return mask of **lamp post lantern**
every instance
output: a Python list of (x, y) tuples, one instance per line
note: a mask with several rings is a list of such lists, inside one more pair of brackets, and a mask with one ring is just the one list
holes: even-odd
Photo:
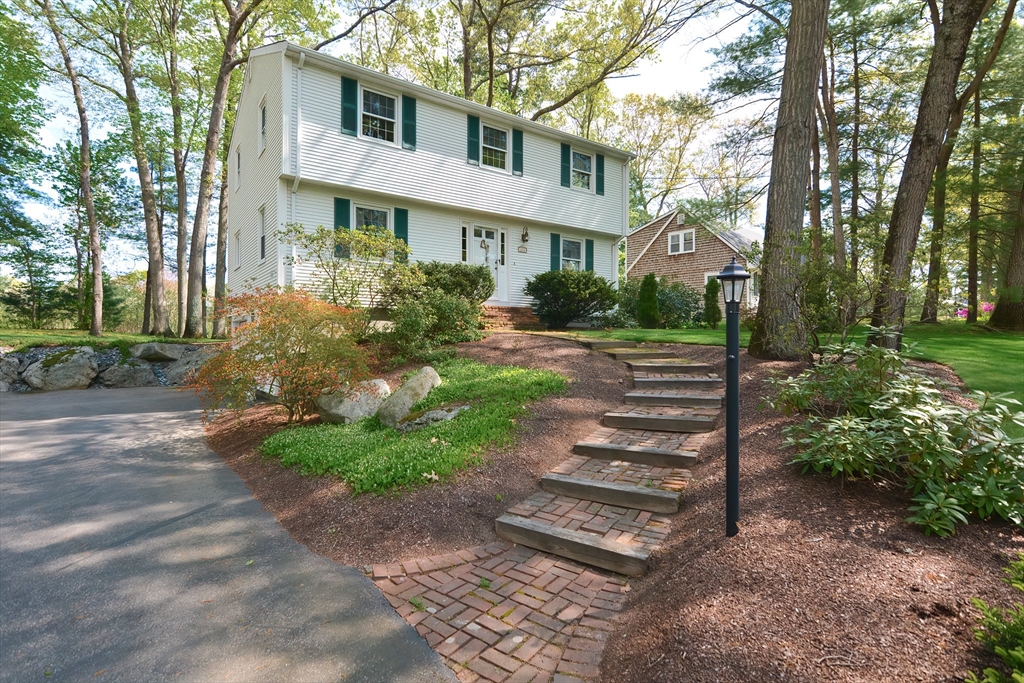
[(725, 304), (727, 361), (726, 368), (726, 533), (727, 537), (735, 536), (738, 532), (739, 512), (739, 332), (739, 309), (750, 274), (733, 257), (731, 263), (727, 264), (717, 277), (720, 281)]

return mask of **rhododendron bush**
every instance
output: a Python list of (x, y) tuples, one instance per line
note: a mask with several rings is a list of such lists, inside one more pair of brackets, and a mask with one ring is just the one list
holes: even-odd
[(258, 390), (265, 392), (269, 401), (283, 406), (288, 412), (288, 422), (300, 420), (314, 410), (313, 401), (322, 391), (333, 391), (367, 377), (366, 353), (356, 345), (352, 332), (361, 322), (353, 310), (319, 300), (309, 293), (291, 289), (259, 288), (228, 299), (228, 313), (234, 318), (248, 320), (234, 330), (231, 347), (207, 362), (197, 374), (191, 385), (200, 397), (206, 413), (222, 409), (244, 410)]

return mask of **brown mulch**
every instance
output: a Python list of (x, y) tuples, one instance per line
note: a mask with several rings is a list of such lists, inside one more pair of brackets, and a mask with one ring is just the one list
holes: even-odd
[[(787, 463), (793, 454), (782, 448), (781, 430), (790, 420), (767, 409), (758, 409), (768, 372), (798, 373), (799, 364), (758, 361), (742, 356), (742, 516), (740, 536), (724, 538), (724, 432), (719, 428), (705, 445), (667, 543), (653, 558), (651, 571), (631, 582), (632, 590), (601, 663), (602, 680), (611, 683), (670, 681), (818, 681), (955, 680), (994, 662), (972, 639), (977, 611), (970, 604), (971, 595), (1003, 605), (1021, 597), (1000, 581), (1007, 561), (1024, 547), (1020, 529), (994, 523), (967, 526), (951, 539), (928, 538), (904, 522), (909, 498), (901, 489), (863, 482), (843, 483), (823, 475), (803, 475)], [(345, 484), (329, 477), (307, 478), (257, 454), (263, 437), (284, 426), (280, 415), (265, 405), (249, 411), (239, 420), (227, 415), (206, 426), (209, 443), (298, 541), (340, 563), (361, 566), (452, 552), (495, 540), (493, 519), (535, 491), (538, 478), (570, 455), (572, 445), (598, 427), (601, 414), (620, 405), (630, 383), (626, 365), (570, 342), (530, 335), (496, 334), (481, 342), (461, 345), (459, 354), (482, 361), (557, 370), (572, 380), (566, 393), (536, 403), (521, 421), (515, 446), (491, 453), (485, 464), (448, 481), (397, 496), (351, 496)], [(693, 361), (714, 363), (724, 377), (723, 348), (673, 345), (673, 349)], [(934, 364), (927, 370), (953, 387), (962, 386), (949, 369)]]

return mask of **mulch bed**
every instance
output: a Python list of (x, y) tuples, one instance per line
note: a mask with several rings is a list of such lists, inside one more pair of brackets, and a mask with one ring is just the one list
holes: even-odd
[[(1003, 566), (1024, 548), (1024, 532), (997, 522), (967, 526), (949, 540), (926, 537), (904, 521), (909, 498), (901, 489), (864, 482), (845, 483), (820, 475), (801, 475), (782, 446), (781, 430), (790, 420), (759, 405), (768, 372), (798, 373), (800, 364), (757, 361), (744, 355), (741, 394), (742, 521), (739, 537), (724, 538), (724, 434), (719, 428), (705, 444), (679, 514), (672, 516), (672, 532), (645, 576), (635, 580), (601, 664), (602, 681), (879, 681), (892, 680), (951, 681), (995, 662), (972, 639), (976, 613), (969, 600), (973, 595), (1001, 605), (1021, 598), (1001, 581)], [(620, 406), (630, 381), (626, 365), (570, 342), (531, 335), (496, 334), (481, 342), (461, 345), (459, 354), (482, 361), (556, 370), (572, 379), (567, 392), (535, 404), (519, 425), (515, 446), (491, 453), (485, 464), (442, 483), (398, 495), (353, 497), (343, 482), (329, 477), (307, 478), (257, 454), (264, 437), (284, 426), (281, 415), (266, 405), (249, 411), (240, 419), (226, 415), (206, 426), (209, 443), (298, 541), (336, 561), (360, 567), (452, 552), (495, 541), (493, 519), (535, 491), (538, 478), (570, 455), (571, 446), (596, 428), (601, 414)], [(723, 348), (674, 345), (678, 353), (696, 362), (711, 362), (724, 377)], [(948, 369), (933, 364), (928, 371), (956, 388), (960, 382)]]

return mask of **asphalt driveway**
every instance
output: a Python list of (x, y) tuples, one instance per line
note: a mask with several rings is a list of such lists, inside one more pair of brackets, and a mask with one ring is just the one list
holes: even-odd
[(249, 493), (239, 478), (205, 445), (195, 397), (169, 388), (69, 391), (41, 394), (0, 394), (0, 681), (359, 681), (388, 683), (456, 680), (451, 671), (360, 572), (315, 555), (292, 539)]

